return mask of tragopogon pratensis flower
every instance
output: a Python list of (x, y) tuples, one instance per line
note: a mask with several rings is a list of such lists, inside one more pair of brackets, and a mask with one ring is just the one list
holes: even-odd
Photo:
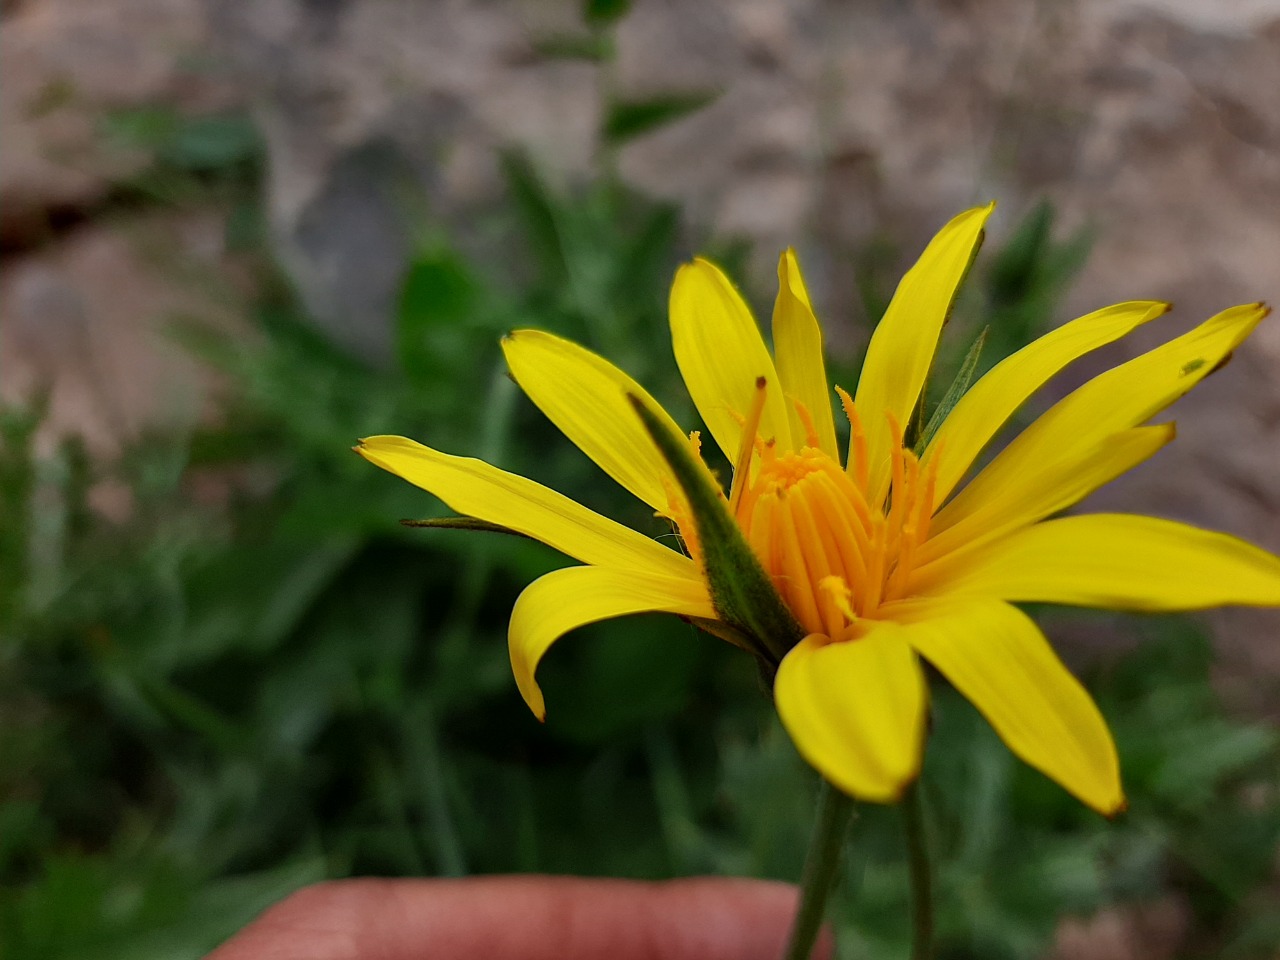
[(648, 611), (671, 612), (754, 651), (774, 674), (775, 707), (799, 751), (821, 774), (850, 795), (874, 801), (894, 801), (919, 772), (928, 693), (919, 657), (929, 661), (982, 712), (1013, 752), (1104, 815), (1124, 807), (1116, 749), (1096, 705), (1015, 602), (1036, 601), (1142, 611), (1188, 610), (1226, 604), (1280, 605), (1280, 559), (1237, 538), (1162, 519), (1116, 514), (1054, 516), (1153, 455), (1174, 437), (1173, 423), (1144, 425), (1222, 364), (1268, 312), (1260, 303), (1236, 307), (1084, 384), (1046, 411), (962, 486), (979, 455), (1024, 401), (1071, 362), (1167, 312), (1167, 304), (1145, 301), (1117, 304), (1069, 322), (1000, 362), (965, 393), (921, 449), (904, 447), (904, 432), (920, 397), (948, 311), (981, 239), (992, 205), (964, 212), (945, 226), (904, 278), (872, 338), (854, 395), (834, 387), (851, 428), (847, 450), (839, 447), (821, 335), (793, 252), (780, 258), (771, 355), (742, 297), (715, 265), (700, 259), (679, 268), (670, 296), (670, 322), (676, 361), (703, 421), (734, 470), (725, 491), (702, 463), (697, 434), (686, 435), (642, 387), (603, 358), (549, 333), (520, 329), (502, 341), (512, 376), (547, 417), (616, 481), (675, 525), (683, 552), (622, 526), (531, 480), (393, 436), (368, 437), (356, 448), (363, 457), (434, 494), (460, 514), (536, 538), (584, 563), (541, 576), (518, 597), (509, 627), (510, 655), (519, 690), (540, 719), (546, 713), (534, 670), (555, 639), (582, 624)]

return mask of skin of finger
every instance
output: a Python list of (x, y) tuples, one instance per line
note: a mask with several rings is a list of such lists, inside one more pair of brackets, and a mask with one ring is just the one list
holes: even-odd
[[(333, 881), (302, 889), (267, 911), (205, 960), (419, 960), (426, 956), (466, 960), (699, 960), (776, 960), (782, 953), (797, 903), (797, 888), (777, 882), (736, 879), (699, 878), (653, 883), (559, 877), (515, 876), (446, 879)], [(832, 937), (825, 931), (814, 951), (814, 960), (830, 960), (834, 953)]]

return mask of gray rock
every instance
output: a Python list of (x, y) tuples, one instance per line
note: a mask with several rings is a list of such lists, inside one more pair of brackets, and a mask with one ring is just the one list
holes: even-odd
[(216, 377), (167, 333), (178, 317), (233, 330), (244, 314), (247, 285), (222, 246), (222, 219), (218, 211), (206, 210), (179, 215), (159, 214), (78, 227), (50, 247), (7, 258), (0, 285), (0, 399), (17, 403), (41, 389), (50, 390), (50, 411), (40, 439), (46, 446), (68, 431), (82, 434), (92, 452), (109, 457), (150, 426), (185, 428), (210, 411)]
[(229, 88), (204, 54), (208, 39), (200, 0), (105, 0), (88, 4), (72, 0), (30, 0), (5, 6), (0, 41), (0, 138), (5, 157), (0, 169), (0, 246), (20, 249), (48, 238), (52, 220), (90, 208), (106, 196), (113, 183), (138, 171), (149, 161), (147, 154), (106, 134), (104, 120), (111, 111), (164, 103), (180, 110), (208, 110), (230, 104)]

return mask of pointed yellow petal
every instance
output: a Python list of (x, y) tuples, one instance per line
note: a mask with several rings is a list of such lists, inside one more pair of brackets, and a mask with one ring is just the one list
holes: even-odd
[(853, 641), (828, 643), (816, 634), (806, 638), (786, 655), (777, 672), (774, 691), (779, 716), (801, 755), (834, 785), (854, 797), (875, 802), (895, 802), (919, 771), (924, 733), (926, 689), (920, 665), (902, 635), (904, 629), (893, 623), (876, 623), (868, 634)]
[(1042, 522), (970, 550), (958, 550), (914, 572), (911, 589), (919, 596), (984, 597), (1015, 601), (1043, 601), (1094, 607), (1151, 611), (1191, 610), (1227, 605), (1280, 606), (1280, 558), (1237, 538), (1164, 519), (1116, 514), (1074, 516)]
[(501, 342), (512, 376), (530, 398), (562, 432), (620, 484), (659, 512), (668, 512), (667, 492), (673, 479), (670, 470), (638, 418), (626, 395), (632, 394), (643, 399), (675, 434), (683, 434), (679, 427), (635, 381), (603, 358), (569, 341), (538, 330), (516, 330)]
[(772, 331), (777, 368), (783, 391), (787, 397), (792, 437), (797, 447), (804, 446), (807, 429), (791, 401), (798, 400), (809, 411), (819, 443), (819, 447), (833, 459), (839, 460), (832, 408), (831, 393), (825, 367), (822, 330), (813, 312), (794, 250), (788, 249), (781, 256), (778, 267), (779, 289), (774, 309)]
[(955, 550), (967, 549), (1071, 507), (1107, 483), (1151, 457), (1175, 437), (1175, 428), (1173, 423), (1131, 429), (1106, 438), (1089, 451), (1070, 450), (1063, 454), (1022, 462), (1020, 470), (1010, 472), (1008, 486), (997, 491), (987, 483), (972, 483), (934, 517), (929, 539), (919, 552), (916, 561), (920, 566)]
[(531, 480), (501, 470), (479, 460), (449, 456), (411, 440), (394, 436), (377, 436), (362, 440), (355, 450), (372, 463), (432, 493), (458, 513), (501, 525), (539, 540), (585, 563), (642, 570), (673, 577), (700, 578), (692, 560)]
[(1168, 304), (1149, 301), (1118, 303), (1067, 323), (999, 362), (965, 394), (940, 427), (924, 456), (924, 464), (928, 463), (941, 447), (945, 451), (938, 468), (935, 502), (942, 503), (967, 471), (981, 451), (1009, 418), (1035, 391), (1069, 364), (1089, 352), (1123, 337), (1139, 326), (1167, 312)]
[(1035, 624), (1022, 612), (996, 600), (927, 605), (903, 633), (916, 651), (932, 663), (986, 718), (1015, 755), (1051, 778), (1095, 810), (1109, 817), (1125, 807), (1117, 753), (1107, 725), (1089, 694), (1061, 662)]
[(899, 424), (906, 425), (919, 397), (935, 353), (937, 343), (960, 284), (968, 270), (982, 238), (984, 224), (994, 208), (994, 203), (967, 211), (952, 219), (932, 240), (915, 265), (906, 273), (871, 339), (854, 401), (868, 433), (871, 491), (873, 502), (879, 503), (888, 491), (891, 449), (895, 442), (885, 417), (890, 413)]
[[(1184, 335), (1100, 375), (1066, 396), (1021, 433), (968, 485), (962, 495), (972, 502), (997, 499), (1019, 482), (1019, 475), (1045, 461), (1083, 461), (1104, 438), (1142, 423), (1181, 397), (1227, 358), (1267, 314), (1267, 308), (1257, 303), (1226, 310)], [(949, 457), (944, 450), (941, 464)]]
[(545, 702), (534, 677), (538, 664), (547, 650), (559, 637), (580, 626), (624, 615), (648, 612), (668, 612), (688, 617), (714, 619), (716, 615), (704, 584), (699, 580), (665, 577), (641, 571), (582, 566), (553, 571), (530, 584), (520, 595), (514, 607), (509, 627), (509, 650), (513, 671), (520, 691), (529, 707), (541, 721), (545, 718)]
[(742, 420), (750, 410), (758, 377), (767, 380), (767, 397), (759, 434), (762, 439), (776, 438), (781, 449), (793, 449), (784, 394), (771, 358), (746, 303), (725, 275), (709, 261), (698, 259), (678, 269), (670, 297), (670, 321), (675, 358), (691, 396), (704, 422), (731, 463), (737, 458)]

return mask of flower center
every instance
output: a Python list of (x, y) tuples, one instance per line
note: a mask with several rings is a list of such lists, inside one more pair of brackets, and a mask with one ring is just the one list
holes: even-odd
[[(850, 397), (840, 390), (852, 429), (848, 461), (845, 467), (819, 448), (816, 435), (800, 451), (777, 454), (772, 442), (762, 442), (757, 433), (765, 386), (760, 383), (751, 415), (744, 421), (743, 448), (736, 465), (729, 505), (740, 528), (789, 609), (807, 632), (839, 640), (857, 635), (856, 620), (874, 617), (881, 604), (905, 596), (916, 547), (926, 539), (933, 506), (937, 456), (923, 472), (916, 456), (902, 446), (902, 431), (890, 415), (890, 424), (898, 441), (891, 456), (891, 487), (882, 504), (871, 501), (865, 432)], [(801, 420), (810, 421), (806, 411), (800, 409)]]

